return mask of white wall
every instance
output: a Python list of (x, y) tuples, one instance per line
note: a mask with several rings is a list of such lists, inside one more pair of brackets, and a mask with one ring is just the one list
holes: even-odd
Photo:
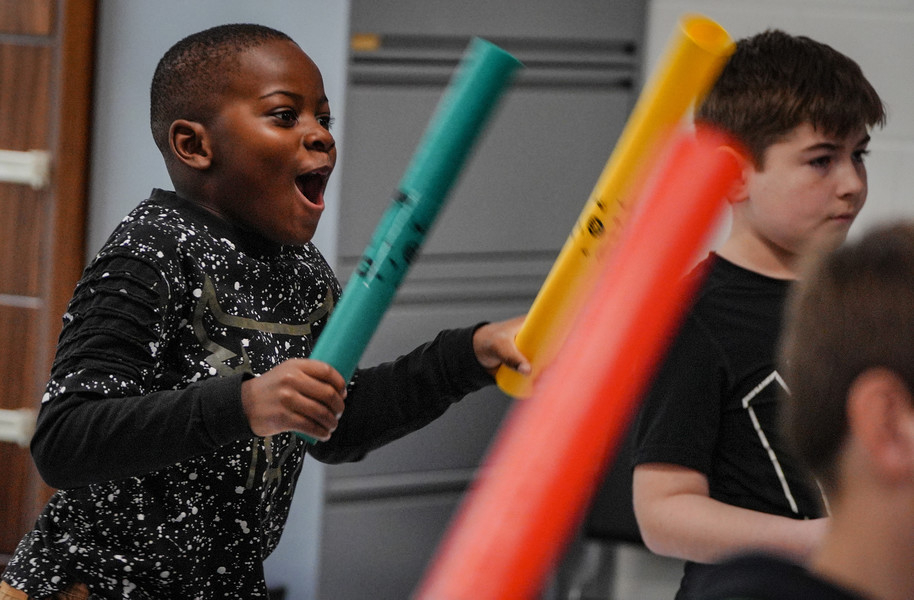
[[(164, 165), (149, 131), (149, 86), (157, 61), (172, 44), (188, 34), (222, 23), (254, 22), (280, 29), (297, 41), (321, 69), (336, 121), (334, 132), (341, 139), (344, 125), (343, 108), (348, 50), (349, 0), (195, 0), (191, 2), (184, 0), (101, 0), (99, 21), (87, 251), (91, 258), (118, 222), (155, 187), (172, 189)], [(314, 461), (306, 461), (286, 531), (278, 550), (266, 563), (269, 583), (287, 586), (289, 600), (308, 600), (315, 597), (321, 509), (323, 500), (323, 469)], [(314, 240), (331, 262), (335, 263), (339, 172), (326, 191), (328, 208)], [(344, 153), (341, 149), (339, 163), (341, 167)]]

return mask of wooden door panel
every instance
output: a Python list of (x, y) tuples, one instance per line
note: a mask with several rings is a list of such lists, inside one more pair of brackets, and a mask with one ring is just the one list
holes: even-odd
[[(24, 46), (11, 43), (0, 43), (0, 116), (0, 149), (22, 151), (37, 149), (47, 150), (50, 143), (49, 97), (52, 48), (45, 45)], [(48, 192), (34, 190), (22, 184), (0, 183), (0, 294), (20, 296), (37, 297), (40, 293), (40, 248), (46, 229)], [(4, 22), (4, 13), (0, 12), (0, 22)], [(27, 2), (16, 2), (17, 7)]]
[[(4, 295), (36, 299), (40, 293), (40, 242), (46, 231), (46, 220), (43, 195), (22, 185), (0, 184), (0, 307), (9, 302), (15, 302), (16, 298), (4, 300)], [(0, 335), (6, 337), (5, 329)]]
[[(33, 307), (20, 307), (0, 306), (0, 331), (6, 343), (0, 344), (0, 381), (4, 382), (0, 389), (0, 406), (8, 409), (31, 408), (35, 406), (36, 343), (38, 336), (40, 311)], [(12, 443), (1, 443), (0, 448), (0, 463), (3, 467), (3, 484), (0, 488), (0, 512), (4, 526), (0, 527), (0, 546), (6, 553), (14, 548), (22, 534), (31, 526), (37, 511), (31, 500), (37, 483), (28, 449)]]
[[(0, 410), (38, 409), (53, 355), (63, 311), (84, 263), (84, 247), (90, 111), (96, 0), (0, 0), (0, 149), (11, 151), (45, 150), (51, 155), (50, 184), (40, 190), (16, 183), (0, 182), (0, 382)], [(0, 462), (4, 479), (0, 491), (0, 571), (24, 533), (33, 526), (34, 519), (52, 491), (41, 482), (27, 449), (12, 441), (0, 441)]]
[(3, 84), (0, 88), (0, 113), (3, 117), (0, 121), (0, 149), (12, 150), (47, 149), (51, 124), (48, 119), (50, 96), (50, 75), (53, 52), (52, 47), (44, 45), (20, 45), (6, 42), (0, 36), (0, 80)]
[(39, 330), (39, 318), (41, 314), (37, 307), (24, 306), (20, 307), (0, 305), (0, 330), (8, 342), (0, 345), (0, 380), (3, 384), (0, 388), (0, 406), (12, 409), (36, 407), (36, 399), (33, 395), (35, 391), (36, 350), (37, 334)]
[(8, 33), (28, 35), (50, 35), (53, 27), (55, 4), (54, 0), (0, 0), (0, 33)]

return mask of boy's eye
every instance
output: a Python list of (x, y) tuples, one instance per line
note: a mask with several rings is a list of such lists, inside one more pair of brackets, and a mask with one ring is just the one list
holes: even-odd
[(290, 109), (284, 109), (276, 111), (272, 115), (284, 124), (282, 125), (294, 125), (298, 120), (298, 115), (294, 110)]
[(869, 154), (869, 149), (861, 149), (863, 150), (858, 150), (853, 153), (852, 157), (854, 161), (860, 164), (864, 163), (866, 158)]
[(326, 129), (330, 130), (333, 124), (334, 120), (330, 115), (320, 115), (316, 117), (319, 124)]
[(813, 167), (822, 169), (827, 168), (830, 164), (832, 159), (830, 155), (824, 155), (812, 159), (808, 162)]

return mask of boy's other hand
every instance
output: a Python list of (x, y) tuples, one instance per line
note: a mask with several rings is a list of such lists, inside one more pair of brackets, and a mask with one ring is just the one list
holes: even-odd
[(343, 411), (346, 394), (346, 383), (342, 376), (329, 364), (312, 359), (292, 359), (284, 362), (258, 377), (244, 381), (241, 388), (242, 404), (252, 430), (257, 435), (263, 437), (289, 431), (297, 431), (325, 442), (334, 430)]
[(493, 375), (502, 364), (523, 374), (528, 374), (532, 371), (530, 364), (526, 357), (519, 351), (515, 343), (515, 338), (524, 321), (525, 316), (520, 316), (505, 321), (489, 323), (480, 327), (474, 332), (473, 339), (474, 352), (479, 363)]

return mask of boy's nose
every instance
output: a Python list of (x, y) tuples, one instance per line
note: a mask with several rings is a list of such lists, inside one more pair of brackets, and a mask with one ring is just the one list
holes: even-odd
[(329, 152), (335, 145), (335, 141), (330, 131), (317, 124), (305, 133), (303, 143), (306, 148), (318, 151)]
[(866, 190), (867, 186), (867, 173), (864, 165), (851, 162), (850, 164), (845, 164), (841, 170), (841, 174), (839, 182), (839, 196), (858, 195)]

